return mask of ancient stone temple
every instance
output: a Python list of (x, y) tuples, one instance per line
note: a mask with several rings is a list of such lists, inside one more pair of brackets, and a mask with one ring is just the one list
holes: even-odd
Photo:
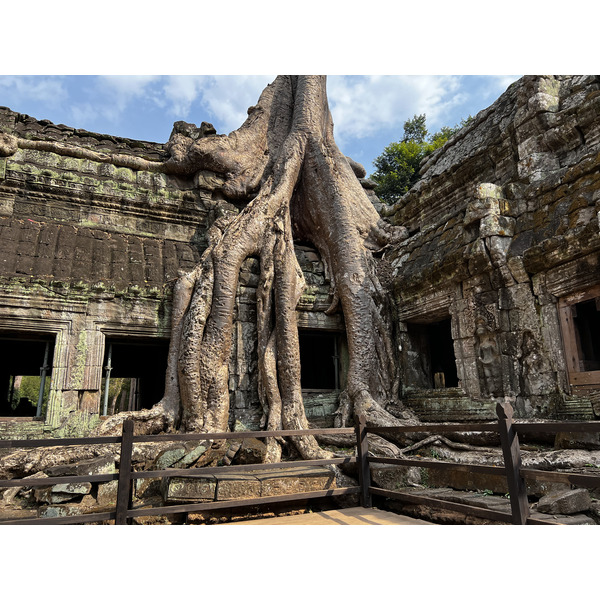
[(452, 420), (492, 417), (493, 402), (502, 397), (514, 402), (519, 417), (592, 419), (600, 417), (600, 235), (600, 79), (596, 77), (525, 77), (511, 86), (493, 105), (483, 111), (422, 166), (423, 178), (389, 211), (393, 220), (410, 228), (411, 238), (393, 250), (394, 279), (404, 359), (403, 398), (423, 419)]
[[(408, 227), (409, 238), (384, 251), (397, 308), (397, 333), (402, 372), (398, 401), (427, 421), (493, 419), (495, 401), (509, 399), (520, 417), (599, 419), (600, 413), (600, 77), (524, 77), (427, 159), (419, 183), (394, 206), (381, 206), (368, 179), (360, 180), (376, 207), (391, 223)], [(204, 170), (190, 176), (148, 171), (138, 165), (168, 158), (169, 144), (134, 141), (58, 125), (0, 108), (0, 438), (84, 435), (110, 413), (151, 407), (162, 397), (169, 339), (172, 289), (179, 272), (193, 269), (207, 243), (206, 230), (219, 216), (242, 208), (222, 197), (223, 176)], [(333, 295), (322, 260), (314, 247), (295, 247), (307, 284), (297, 308), (305, 408), (312, 425), (331, 426), (348, 365), (342, 314), (325, 314)], [(262, 412), (257, 392), (256, 313), (257, 259), (245, 261), (237, 293), (234, 340), (230, 363), (230, 426), (260, 427)], [(175, 124), (174, 135), (194, 137), (215, 134), (210, 125)]]

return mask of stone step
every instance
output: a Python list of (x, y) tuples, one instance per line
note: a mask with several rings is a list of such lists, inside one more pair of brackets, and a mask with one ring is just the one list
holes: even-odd
[(569, 420), (593, 420), (595, 417), (591, 401), (589, 397), (585, 396), (578, 397), (574, 396), (569, 398), (565, 398), (557, 408), (557, 415), (558, 419)]
[(162, 479), (161, 490), (165, 503), (192, 503), (266, 497), (297, 493), (335, 489), (336, 485), (334, 474), (328, 469), (321, 467), (292, 467), (270, 471), (258, 471), (254, 473), (238, 471), (233, 467), (224, 474), (204, 475), (200, 473), (183, 477), (166, 477)]

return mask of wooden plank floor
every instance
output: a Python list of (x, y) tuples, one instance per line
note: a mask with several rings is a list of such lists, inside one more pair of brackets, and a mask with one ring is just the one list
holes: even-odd
[(321, 512), (261, 519), (255, 519), (223, 524), (227, 525), (432, 525), (433, 523), (373, 508), (352, 507), (347, 509), (331, 510)]

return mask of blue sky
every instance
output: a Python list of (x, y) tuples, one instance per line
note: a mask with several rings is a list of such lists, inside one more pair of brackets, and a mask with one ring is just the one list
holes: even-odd
[[(247, 108), (255, 103), (265, 85), (274, 79), (274, 75), (210, 76), (173, 75), (169, 76), (87, 75), (0, 75), (0, 104), (21, 113), (78, 128), (146, 141), (167, 142), (175, 120), (184, 120), (199, 125), (203, 120), (213, 123), (219, 133), (228, 133), (241, 125), (245, 118)], [(413, 115), (425, 113), (430, 133), (445, 125), (453, 125), (489, 106), (517, 77), (509, 75), (483, 76), (424, 75), (390, 76), (383, 75), (351, 76), (334, 75), (328, 77), (328, 94), (334, 122), (336, 140), (342, 151), (364, 165), (369, 173), (373, 171), (372, 162), (388, 144), (402, 138), (404, 122)]]

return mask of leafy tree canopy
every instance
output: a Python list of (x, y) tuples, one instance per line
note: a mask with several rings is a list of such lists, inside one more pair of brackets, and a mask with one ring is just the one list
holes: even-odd
[(443, 145), (455, 133), (473, 118), (470, 116), (454, 127), (445, 126), (433, 134), (429, 134), (426, 124), (426, 114), (420, 114), (404, 122), (404, 134), (401, 141), (392, 143), (385, 148), (383, 153), (375, 159), (374, 164), (376, 171), (371, 177), (377, 184), (376, 193), (382, 201), (390, 204), (396, 201), (410, 189), (420, 178), (419, 168), (421, 161), (435, 150)]

